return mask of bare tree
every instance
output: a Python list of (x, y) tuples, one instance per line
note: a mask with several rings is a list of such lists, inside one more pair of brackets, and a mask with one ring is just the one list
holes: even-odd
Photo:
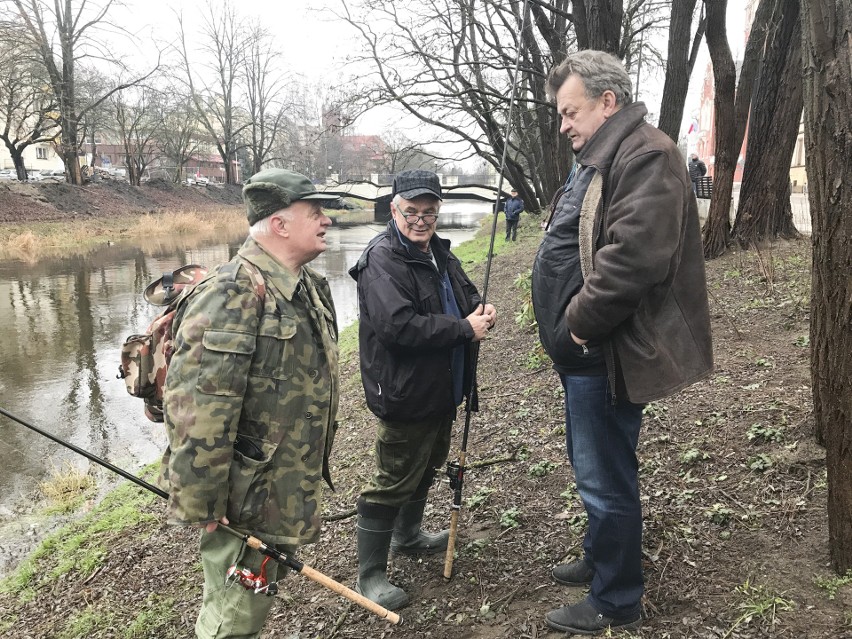
[(744, 54), (739, 81), (736, 77), (736, 70), (727, 37), (726, 14), (728, 0), (704, 0), (707, 13), (707, 42), (712, 62), (715, 89), (714, 106), (715, 149), (714, 174), (714, 185), (707, 222), (704, 228), (704, 253), (707, 258), (718, 257), (726, 251), (731, 239), (730, 211), (733, 187), (733, 177), (745, 132), (754, 79), (764, 40), (768, 21), (771, 16), (774, 0), (760, 0)]
[(27, 180), (27, 175), (23, 155), (25, 150), (31, 145), (53, 141), (56, 135), (56, 124), (50, 115), (56, 108), (51, 92), (45, 89), (46, 83), (42, 67), (26, 51), (15, 44), (16, 37), (7, 38), (11, 34), (3, 33), (0, 37), (0, 57), (4, 62), (0, 71), (0, 138), (6, 146), (14, 165), (19, 180)]
[(852, 94), (852, 13), (848, 0), (802, 0), (802, 17), (806, 162), (813, 233), (813, 269), (811, 307), (812, 383), (817, 438), (827, 447), (829, 547), (832, 566), (841, 575), (852, 569), (852, 400), (852, 367), (849, 362), (852, 349), (852, 280), (849, 273), (852, 260)]
[(434, 169), (436, 161), (435, 156), (426, 152), (423, 144), (413, 141), (399, 131), (389, 131), (381, 136), (385, 144), (384, 150), (385, 160), (383, 169), (386, 174), (394, 174), (404, 169), (423, 168)]
[[(395, 104), (436, 130), (436, 142), (463, 142), (495, 168), (499, 169), (505, 147), (507, 160), (504, 174), (528, 203), (547, 203), (567, 174), (573, 157), (567, 138), (559, 135), (558, 117), (546, 96), (545, 80), (550, 68), (574, 49), (593, 47), (653, 63), (649, 39), (640, 47), (635, 40), (658, 25), (662, 5), (655, 1), (646, 12), (638, 10), (646, 0), (631, 0), (625, 13), (624, 3), (600, 0), (534, 0), (529, 3), (529, 21), (522, 16), (523, 2), (459, 0), (340, 0), (340, 16), (356, 29), (365, 47), (360, 59), (369, 63), (375, 72), (352, 83), (370, 88), (361, 96), (361, 104)], [(509, 102), (507, 96), (517, 88), (518, 101), (508, 140), (506, 136)], [(518, 50), (521, 54), (517, 82), (513, 72)], [(627, 20), (631, 27), (622, 33), (622, 20)]]
[(198, 151), (201, 132), (193, 101), (191, 97), (183, 93), (180, 88), (173, 86), (163, 91), (158, 104), (159, 114), (157, 119), (159, 124), (156, 137), (160, 147), (160, 153), (174, 169), (172, 179), (174, 183), (179, 183), (183, 178), (183, 169), (192, 157)]
[(158, 97), (152, 89), (145, 87), (137, 87), (114, 93), (111, 99), (117, 129), (124, 151), (128, 182), (132, 185), (139, 186), (146, 168), (156, 157), (158, 150), (156, 136), (159, 130), (156, 114), (156, 104)]
[(233, 184), (237, 182), (236, 164), (237, 152), (240, 147), (240, 137), (249, 126), (249, 118), (240, 106), (239, 86), (244, 76), (248, 36), (234, 7), (227, 0), (219, 10), (209, 0), (201, 29), (202, 44), (199, 51), (203, 63), (197, 63), (189, 56), (183, 17), (178, 15), (180, 34), (180, 52), (188, 87), (200, 122), (215, 146), (224, 166), (226, 184)]
[(796, 238), (798, 233), (793, 223), (790, 195), (790, 165), (797, 138), (803, 101), (803, 89), (801, 79), (801, 36), (799, 0), (775, 0), (773, 13), (767, 33), (751, 111), (745, 165), (733, 235), (744, 246), (777, 237)]
[(82, 178), (78, 159), (80, 148), (79, 123), (88, 111), (96, 107), (116, 91), (133, 85), (145, 79), (150, 73), (138, 78), (123, 82), (86, 104), (79, 103), (76, 88), (76, 73), (80, 60), (91, 55), (97, 55), (103, 60), (119, 64), (108, 52), (102, 51), (96, 36), (99, 29), (110, 27), (107, 17), (114, 0), (106, 0), (101, 4), (87, 0), (10, 0), (14, 6), (28, 40), (22, 44), (37, 53), (46, 70), (58, 107), (58, 122), (60, 130), (59, 153), (65, 163), (67, 180), (74, 184), (81, 184)]
[[(108, 99), (86, 110), (80, 117), (78, 138), (83, 146), (88, 145), (86, 150), (90, 156), (90, 164), (92, 169), (101, 164), (101, 156), (98, 150), (98, 139), (106, 133), (114, 129), (114, 111)], [(83, 104), (91, 104), (95, 102), (98, 96), (105, 94), (117, 83), (115, 78), (110, 78), (96, 68), (81, 65), (77, 72), (77, 100)]]
[(285, 110), (282, 98), (284, 86), (283, 77), (276, 71), (282, 66), (279, 52), (275, 48), (273, 35), (259, 24), (254, 24), (248, 36), (248, 45), (244, 63), (247, 107), (249, 124), (247, 134), (252, 173), (260, 171), (263, 165), (273, 159), (275, 149), (285, 121)]

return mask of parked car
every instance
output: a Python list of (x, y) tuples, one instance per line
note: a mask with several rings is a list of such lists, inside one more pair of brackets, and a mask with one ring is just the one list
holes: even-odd
[(48, 169), (40, 171), (41, 179), (43, 181), (52, 181), (56, 182), (65, 181), (65, 174), (63, 170), (57, 170)]
[(28, 181), (35, 182), (39, 182), (43, 180), (42, 175), (40, 171), (30, 171), (27, 176)]
[(17, 175), (15, 169), (2, 169), (0, 172), (0, 180), (17, 180)]
[(209, 183), (209, 178), (202, 176), (189, 176), (186, 180), (186, 185), (194, 185), (207, 186)]

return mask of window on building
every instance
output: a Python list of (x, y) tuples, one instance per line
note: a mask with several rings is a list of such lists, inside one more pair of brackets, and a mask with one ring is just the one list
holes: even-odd
[(45, 147), (37, 147), (36, 150), (36, 155), (37, 159), (44, 160), (48, 159), (48, 149)]

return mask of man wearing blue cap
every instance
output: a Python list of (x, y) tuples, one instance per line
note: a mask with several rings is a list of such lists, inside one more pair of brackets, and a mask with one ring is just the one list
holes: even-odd
[(471, 344), (482, 340), (497, 318), (493, 305), (482, 306), (480, 296), (449, 248), (450, 242), (435, 235), (442, 199), (441, 186), (437, 174), (422, 169), (399, 172), (393, 184), (392, 217), (385, 231), (372, 240), (350, 273), (357, 282), (360, 313), (359, 340), (362, 381), (368, 406), (379, 419), (375, 452), (377, 469), (359, 497), (357, 530), (359, 571), (356, 588), (361, 594), (389, 609), (397, 609), (408, 603), (408, 595), (387, 580), (388, 550), (405, 554), (437, 553), (447, 550), (448, 532), (426, 533), (421, 528), (427, 496), (437, 469), (446, 461), (450, 446), (451, 427), (463, 398), (468, 397), (474, 409), (476, 401), (472, 370), (474, 353)]

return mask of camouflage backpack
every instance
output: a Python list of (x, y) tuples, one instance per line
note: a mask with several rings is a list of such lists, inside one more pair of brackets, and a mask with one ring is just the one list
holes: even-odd
[[(144, 333), (129, 335), (121, 347), (121, 361), (117, 378), (123, 379), (129, 394), (144, 399), (144, 413), (153, 422), (164, 422), (162, 405), (166, 376), (174, 348), (173, 322), (179, 305), (207, 275), (209, 269), (198, 265), (186, 265), (160, 278), (148, 285), (143, 294), (146, 301), (157, 306), (165, 306), (164, 310), (154, 318)], [(263, 299), (265, 295), (265, 286), (262, 274), (254, 265), (243, 260), (241, 264), (248, 272), (257, 294)]]

